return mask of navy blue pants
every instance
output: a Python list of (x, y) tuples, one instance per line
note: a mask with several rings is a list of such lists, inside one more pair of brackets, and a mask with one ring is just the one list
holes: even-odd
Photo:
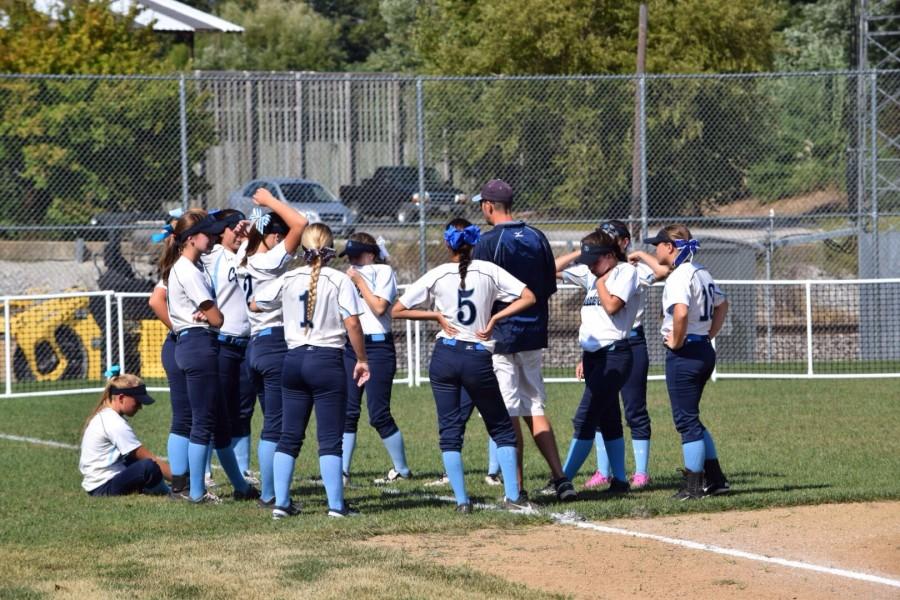
[(276, 443), (280, 440), (282, 429), (282, 369), (288, 349), (284, 337), (284, 327), (271, 327), (252, 337), (248, 345), (247, 352), (248, 369), (251, 385), (255, 391), (262, 391), (261, 403), (264, 419), (260, 439)]
[(708, 338), (699, 341), (687, 342), (678, 350), (667, 350), (665, 367), (666, 381), (674, 421), (677, 431), (681, 434), (682, 443), (689, 443), (703, 439), (705, 428), (700, 420), (699, 405), (703, 390), (715, 367), (716, 353)]
[(390, 411), (390, 405), (393, 379), (396, 372), (396, 355), (393, 339), (384, 341), (376, 342), (366, 342), (365, 346), (371, 375), (364, 388), (358, 387), (352, 377), (357, 358), (350, 344), (345, 345), (343, 358), (346, 377), (347, 398), (344, 433), (356, 433), (361, 412), (361, 398), (365, 391), (370, 425), (377, 431), (383, 440), (397, 432), (398, 428)]
[(218, 363), (219, 345), (215, 333), (203, 328), (190, 328), (180, 332), (176, 343), (175, 356), (177, 365), (185, 374), (192, 417), (190, 442), (197, 444), (204, 445), (214, 442), (216, 448), (228, 448), (231, 444), (230, 427), (227, 408), (219, 383)]
[(642, 328), (633, 333), (627, 340), (632, 354), (632, 365), (630, 373), (621, 391), (621, 396), (625, 414), (625, 419), (631, 431), (632, 440), (648, 440), (651, 436), (651, 423), (647, 408), (647, 379), (649, 368), (649, 359), (646, 341)]
[(175, 358), (175, 351), (177, 336), (173, 333), (168, 333), (161, 349), (161, 361), (166, 374), (169, 388), (172, 411), (170, 433), (184, 437), (190, 437), (192, 418), (190, 403), (188, 398), (186, 378), (184, 373), (178, 365)]
[(623, 432), (619, 402), (619, 393), (629, 376), (632, 366), (632, 354), (628, 342), (624, 340), (594, 352), (583, 352), (583, 365), (586, 388), (585, 392), (573, 418), (574, 437), (581, 440), (594, 440), (596, 430), (600, 430), (605, 440), (612, 440), (623, 437)]
[(289, 350), (285, 357), (282, 373), (282, 399), (283, 405), (282, 432), (275, 451), (285, 453), (296, 458), (300, 451), (311, 414), (315, 407), (319, 456), (329, 455), (342, 456), (342, 440), (344, 429), (346, 394), (346, 382), (344, 377), (340, 376), (343, 372), (343, 350), (339, 348), (329, 348), (306, 345)]
[(480, 348), (480, 344), (451, 340), (455, 345), (448, 345), (443, 339), (439, 339), (435, 346), (429, 369), (429, 376), (436, 405), (441, 451), (461, 451), (466, 424), (474, 408), (478, 408), (490, 436), (498, 446), (516, 446), (515, 433), (495, 375), (490, 352)]
[(125, 470), (97, 488), (88, 493), (92, 496), (116, 496), (142, 492), (145, 488), (151, 488), (159, 484), (163, 478), (161, 470), (157, 463), (150, 459), (143, 459), (130, 462)]
[(251, 380), (246, 358), (246, 345), (241, 345), (222, 340), (223, 336), (219, 336), (220, 348), (218, 358), (219, 380), (228, 411), (232, 437), (245, 437), (250, 435), (251, 429), (251, 424), (255, 401), (255, 390)]

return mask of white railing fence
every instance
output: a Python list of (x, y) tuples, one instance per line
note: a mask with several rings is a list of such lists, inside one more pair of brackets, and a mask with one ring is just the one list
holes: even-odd
[[(743, 281), (719, 281), (728, 295), (730, 305), (728, 318), (716, 341), (718, 360), (715, 378), (776, 379), (877, 378), (900, 377), (900, 279), (861, 279), (857, 280)], [(153, 390), (167, 390), (159, 353), (167, 329), (149, 311), (147, 293), (73, 292), (57, 294), (3, 296), (3, 332), (2, 397), (43, 396), (96, 392), (103, 389), (103, 372), (114, 363), (141, 375)], [(544, 363), (546, 382), (575, 382), (574, 367), (580, 357), (577, 334), (583, 292), (575, 286), (563, 285), (551, 301), (550, 340)], [(401, 322), (394, 331), (398, 358), (397, 385), (418, 386), (428, 382), (427, 370), (437, 328), (432, 322)], [(644, 319), (651, 365), (650, 379), (663, 379), (664, 350), (659, 337), (661, 284), (650, 289)]]

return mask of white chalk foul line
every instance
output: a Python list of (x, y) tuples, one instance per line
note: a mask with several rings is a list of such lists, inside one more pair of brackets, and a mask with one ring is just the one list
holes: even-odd
[[(572, 510), (562, 514), (553, 512), (548, 515), (555, 522), (559, 524), (597, 532), (645, 539), (686, 548), (754, 561), (780, 565), (786, 567), (822, 573), (846, 578), (900, 588), (900, 580), (893, 579), (850, 570), (828, 567), (805, 562), (774, 557), (703, 543), (597, 524), (585, 520)], [(436, 500), (455, 503), (455, 498), (444, 496), (430, 496)], [(498, 506), (491, 504), (479, 504), (475, 507), (496, 510)], [(527, 515), (544, 514), (539, 509), (518, 513)]]
[(22, 442), (37, 445), (73, 450), (79, 450), (80, 446), (49, 440), (45, 440), (22, 436), (0, 433), (0, 439)]

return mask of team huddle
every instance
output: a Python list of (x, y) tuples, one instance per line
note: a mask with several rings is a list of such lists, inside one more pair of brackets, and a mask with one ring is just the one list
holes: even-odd
[[(656, 247), (655, 254), (628, 251), (632, 239), (625, 224), (610, 220), (582, 239), (579, 250), (555, 259), (543, 233), (512, 217), (513, 190), (501, 180), (491, 180), (474, 198), (492, 229), (485, 233), (465, 219), (453, 219), (443, 233), (449, 261), (425, 273), (400, 295), (383, 241), (365, 233), (353, 233), (340, 253), (351, 265), (345, 272), (327, 266), (337, 254), (331, 229), (306, 218), (262, 188), (253, 196), (257, 207), (248, 218), (237, 210), (189, 210), (177, 216), (158, 237), (163, 245), (159, 281), (149, 303), (169, 331), (161, 351), (173, 407), (166, 462), (142, 447), (126, 419), (153, 401), (139, 377), (110, 371), (105, 391), (85, 426), (80, 464), (85, 491), (94, 496), (157, 492), (198, 504), (222, 501), (206, 487), (212, 448), (233, 487), (235, 501), (255, 501), (277, 520), (300, 514), (301, 506), (289, 495), (295, 467), (311, 415), (315, 409), (320, 473), (331, 517), (345, 517), (356, 512), (344, 499), (344, 487), (350, 483), (362, 397), (365, 392), (370, 423), (381, 438), (393, 466), (375, 484), (388, 485), (411, 478), (403, 436), (391, 413), (391, 388), (396, 369), (392, 319), (434, 321), (439, 327), (428, 373), (435, 402), (444, 474), (436, 483), (451, 485), (458, 513), (471, 513), (474, 507), (466, 491), (461, 451), (466, 424), (477, 407), (489, 435), (487, 483), (505, 488), (500, 506), (515, 513), (532, 509), (523, 485), (523, 420), (550, 470), (548, 485), (541, 492), (567, 502), (578, 498), (572, 481), (596, 445), (598, 467), (584, 487), (606, 486), (604, 493), (621, 494), (649, 485), (650, 425), (646, 397), (649, 360), (642, 320), (647, 288), (664, 279), (662, 340), (666, 347), (666, 379), (675, 426), (682, 439), (685, 478), (675, 498), (687, 501), (730, 491), (711, 436), (699, 417), (700, 398), (717, 359), (711, 342), (724, 323), (728, 303), (707, 270), (693, 259), (700, 245), (683, 225), (670, 225), (645, 242)], [(558, 453), (554, 431), (545, 413), (546, 394), (541, 373), (543, 353), (548, 344), (549, 301), (560, 279), (585, 289), (578, 339), (583, 353), (575, 372), (587, 384), (573, 419), (574, 433), (564, 462)], [(258, 397), (264, 419), (257, 449), (259, 479), (249, 477), (251, 420)], [(635, 472), (628, 477), (620, 395), (632, 439)]]

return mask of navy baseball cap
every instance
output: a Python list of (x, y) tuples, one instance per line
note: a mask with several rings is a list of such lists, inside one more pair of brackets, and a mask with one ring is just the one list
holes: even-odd
[(665, 229), (660, 229), (656, 236), (644, 239), (643, 242), (650, 245), (657, 245), (661, 243), (674, 243), (674, 241), (668, 234)]
[(379, 249), (377, 245), (367, 244), (360, 241), (348, 240), (344, 249), (338, 256), (342, 257), (347, 256), (355, 257), (367, 252), (373, 254), (377, 257), (379, 254)]
[(575, 262), (581, 264), (592, 265), (601, 257), (616, 252), (618, 249), (612, 246), (599, 245), (581, 244), (581, 254), (576, 258)]
[(510, 203), (513, 198), (513, 190), (507, 183), (499, 179), (492, 179), (482, 186), (480, 193), (473, 196), (472, 201), (475, 202), (489, 201), (505, 203)]
[(113, 386), (110, 387), (110, 396), (121, 394), (133, 397), (142, 404), (147, 405), (153, 404), (155, 401), (152, 397), (148, 395), (145, 384), (141, 384), (137, 386), (125, 388), (120, 388)]

